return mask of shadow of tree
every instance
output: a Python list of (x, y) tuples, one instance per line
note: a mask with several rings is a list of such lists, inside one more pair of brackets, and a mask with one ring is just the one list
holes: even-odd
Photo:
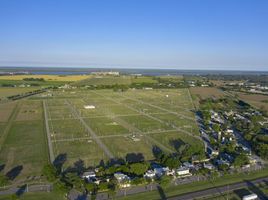
[(182, 146), (183, 147), (185, 144), (185, 142), (180, 139), (172, 139), (174, 140), (170, 140), (169, 143), (170, 145), (174, 147), (174, 149), (178, 152), (180, 152)]
[(16, 191), (16, 195), (19, 197), (25, 193), (26, 191), (27, 185), (26, 184), (22, 186)]
[(62, 172), (62, 168), (67, 159), (67, 154), (65, 153), (63, 154), (59, 154), (55, 159), (53, 162), (53, 164), (56, 169), (58, 174), (60, 174)]
[(155, 158), (158, 159), (162, 156), (163, 152), (161, 148), (156, 145), (155, 144), (152, 148), (152, 152)]
[(83, 194), (79, 195), (76, 199), (75, 197), (75, 200), (87, 200), (88, 198), (87, 199), (87, 194)]
[(131, 163), (139, 162), (143, 162), (145, 159), (143, 154), (141, 153), (128, 153), (126, 156), (126, 162)]
[(20, 174), (23, 169), (23, 167), (24, 166), (21, 165), (17, 166), (12, 169), (6, 173), (6, 176), (9, 178), (7, 179), (13, 180)]
[(0, 167), (0, 172), (5, 168), (5, 164), (1, 164)]
[(157, 186), (157, 190), (160, 196), (161, 200), (166, 200), (167, 198), (161, 186)]

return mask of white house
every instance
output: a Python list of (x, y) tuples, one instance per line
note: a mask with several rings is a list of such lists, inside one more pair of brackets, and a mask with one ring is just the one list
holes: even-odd
[(126, 187), (130, 187), (130, 178), (126, 175), (120, 172), (118, 172), (114, 174), (114, 176), (119, 184), (121, 188), (122, 187), (124, 188)]
[(83, 179), (85, 179), (89, 180), (97, 177), (96, 176), (96, 175), (94, 171), (86, 171), (88, 172), (84, 172), (82, 176)]
[(155, 171), (151, 170), (148, 170), (144, 175), (145, 178), (149, 178), (153, 179), (156, 175)]
[(176, 170), (177, 175), (182, 176), (191, 176), (191, 174), (189, 170), (189, 168), (185, 167), (181, 167)]

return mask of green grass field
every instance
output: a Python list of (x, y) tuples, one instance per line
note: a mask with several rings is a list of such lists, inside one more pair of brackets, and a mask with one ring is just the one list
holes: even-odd
[[(54, 151), (56, 155), (63, 153), (67, 153), (67, 163), (72, 165), (79, 157), (86, 162), (87, 166), (96, 164), (101, 160), (107, 160), (107, 157), (94, 141), (87, 129), (72, 112), (72, 108), (76, 111), (88, 127), (90, 127), (100, 140), (108, 149), (114, 157), (125, 158), (127, 154), (136, 153), (140, 153), (148, 160), (153, 159), (152, 149), (154, 145), (162, 145), (169, 149), (176, 151), (169, 142), (169, 140), (176, 139), (195, 145), (202, 147), (202, 143), (189, 135), (176, 132), (176, 127), (185, 130), (194, 135), (198, 133), (198, 129), (194, 119), (193, 109), (189, 99), (188, 91), (184, 89), (154, 90), (129, 90), (126, 92), (115, 92), (111, 90), (97, 90), (93, 91), (83, 89), (77, 90), (60, 90), (56, 91), (52, 98), (48, 99), (49, 123), (52, 136)], [(94, 105), (95, 109), (85, 109), (84, 105)], [(66, 104), (66, 100), (70, 103), (71, 107)], [(159, 96), (162, 101), (156, 101)], [(135, 134), (135, 138), (131, 137)]]

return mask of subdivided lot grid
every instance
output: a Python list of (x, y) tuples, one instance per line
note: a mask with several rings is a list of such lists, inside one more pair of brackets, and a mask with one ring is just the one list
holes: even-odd
[[(170, 153), (179, 151), (183, 145), (194, 145), (197, 149), (204, 148), (202, 142), (199, 137), (198, 128), (195, 119), (194, 109), (188, 89), (136, 90), (129, 90), (125, 92), (115, 92), (111, 90), (76, 90), (63, 90), (55, 91), (52, 97), (43, 100), (48, 128), (47, 132), (51, 145), (53, 159), (61, 154), (67, 156), (66, 166), (71, 165), (80, 159), (83, 160), (86, 166), (93, 166), (97, 165), (102, 161), (106, 161), (119, 158), (135, 159), (144, 157), (146, 161), (154, 158), (153, 149), (158, 148), (165, 152)], [(84, 106), (88, 106), (87, 110)]]

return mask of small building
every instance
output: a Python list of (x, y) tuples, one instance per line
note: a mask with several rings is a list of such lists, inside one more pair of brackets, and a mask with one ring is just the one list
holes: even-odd
[(212, 170), (214, 169), (214, 165), (213, 165), (209, 163), (205, 163), (204, 162), (203, 167), (207, 169)]
[(82, 175), (82, 178), (85, 179), (89, 180), (97, 177), (96, 176), (96, 175), (94, 171), (86, 171), (88, 172), (84, 172)]
[(152, 179), (156, 177), (156, 174), (154, 170), (148, 170), (144, 175), (145, 178), (149, 178)]
[(130, 187), (130, 177), (129, 177), (126, 175), (120, 172), (118, 172), (114, 174), (114, 176), (117, 181), (119, 185), (119, 186), (123, 188)]
[(185, 167), (181, 167), (176, 170), (176, 174), (179, 176), (191, 176), (192, 175), (189, 170), (189, 168)]
[(93, 105), (84, 105), (84, 108), (87, 109), (95, 109), (95, 106)]

